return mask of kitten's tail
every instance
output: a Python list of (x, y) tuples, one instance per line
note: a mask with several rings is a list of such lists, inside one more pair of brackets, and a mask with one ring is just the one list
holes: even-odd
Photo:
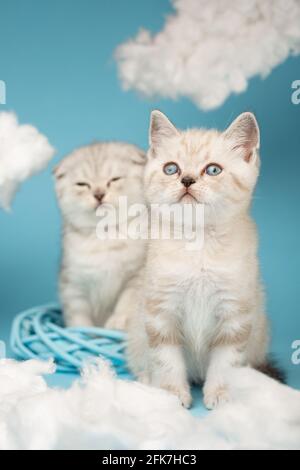
[(277, 361), (273, 358), (268, 358), (265, 363), (262, 364), (256, 367), (256, 370), (283, 384), (287, 384), (287, 377), (285, 371), (278, 365)]

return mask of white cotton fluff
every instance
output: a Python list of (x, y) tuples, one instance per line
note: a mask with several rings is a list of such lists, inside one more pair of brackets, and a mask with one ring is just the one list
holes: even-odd
[(0, 449), (170, 449), (280, 449), (300, 449), (300, 392), (279, 384), (258, 372), (248, 369), (233, 370), (230, 377), (231, 384), (232, 402), (202, 418), (195, 418), (181, 406), (177, 398), (167, 392), (133, 382), (129, 382), (116, 378), (108, 365), (99, 360), (98, 366), (87, 366), (84, 370), (81, 380), (76, 381), (69, 390), (49, 389), (40, 374), (53, 373), (53, 363), (44, 363), (36, 361), (18, 362), (10, 360), (0, 360)]
[(10, 112), (0, 112), (0, 208), (9, 209), (12, 200), (21, 183), (34, 174), (44, 169), (54, 154), (54, 149), (49, 143), (46, 137), (39, 133), (37, 129), (30, 125), (20, 125), (15, 114)]
[(160, 96), (173, 99), (183, 96), (190, 98), (198, 107), (208, 110), (220, 106), (231, 93), (240, 93), (246, 90), (250, 78), (256, 75), (264, 77), (292, 54), (300, 54), (300, 0), (227, 0), (223, 2), (218, 0), (172, 0), (176, 12), (168, 17), (163, 30), (155, 35), (145, 30), (141, 30), (137, 37), (119, 46), (116, 52), (120, 77), (125, 89), (134, 89), (147, 96)]

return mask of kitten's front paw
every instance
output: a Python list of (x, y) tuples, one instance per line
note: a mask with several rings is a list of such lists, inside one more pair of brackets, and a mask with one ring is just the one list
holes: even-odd
[(138, 374), (137, 378), (138, 382), (139, 382), (145, 385), (149, 385), (150, 383), (150, 378), (148, 372), (143, 372), (139, 374)]
[(108, 319), (105, 324), (105, 328), (115, 330), (123, 331), (127, 331), (128, 330), (129, 320), (129, 315), (125, 314), (119, 315), (121, 314), (112, 314)]
[(164, 386), (163, 388), (167, 390), (178, 397), (181, 402), (182, 405), (186, 408), (190, 408), (192, 403), (192, 398), (189, 387), (188, 386), (180, 388), (175, 387), (171, 386)]
[(179, 391), (178, 396), (183, 406), (188, 409), (189, 408), (191, 407), (192, 401), (192, 397), (190, 392), (188, 391), (190, 390), (181, 390), (183, 391)]
[(228, 402), (230, 397), (229, 396), (229, 390), (227, 386), (223, 385), (224, 386), (219, 386), (212, 388), (204, 388), (204, 403), (207, 409), (213, 410), (214, 409)]

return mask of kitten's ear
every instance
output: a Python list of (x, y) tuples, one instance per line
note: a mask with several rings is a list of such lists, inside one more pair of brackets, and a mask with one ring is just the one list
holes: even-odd
[(145, 165), (147, 160), (146, 157), (146, 152), (140, 149), (136, 149), (136, 152), (132, 154), (131, 158), (131, 162), (136, 165), (144, 166)]
[(63, 162), (61, 162), (53, 168), (52, 173), (56, 180), (60, 180), (61, 179), (65, 176), (65, 172), (63, 166)]
[(179, 133), (175, 126), (171, 122), (162, 112), (156, 110), (151, 113), (151, 119), (149, 135), (149, 140), (150, 146), (153, 150), (160, 145), (162, 141), (166, 138), (171, 138), (169, 137), (177, 136)]
[(254, 114), (247, 112), (240, 115), (230, 126), (225, 132), (224, 135), (225, 139), (229, 140), (232, 145), (232, 149), (240, 149), (243, 154), (245, 161), (249, 162), (250, 161), (254, 151), (259, 149), (260, 145), (260, 132), (258, 124)]

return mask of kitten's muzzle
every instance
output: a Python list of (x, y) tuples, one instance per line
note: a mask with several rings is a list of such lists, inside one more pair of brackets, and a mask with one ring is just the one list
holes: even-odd
[(185, 188), (189, 188), (191, 185), (196, 183), (195, 179), (191, 177), (187, 176), (181, 179), (181, 183), (183, 184)]

